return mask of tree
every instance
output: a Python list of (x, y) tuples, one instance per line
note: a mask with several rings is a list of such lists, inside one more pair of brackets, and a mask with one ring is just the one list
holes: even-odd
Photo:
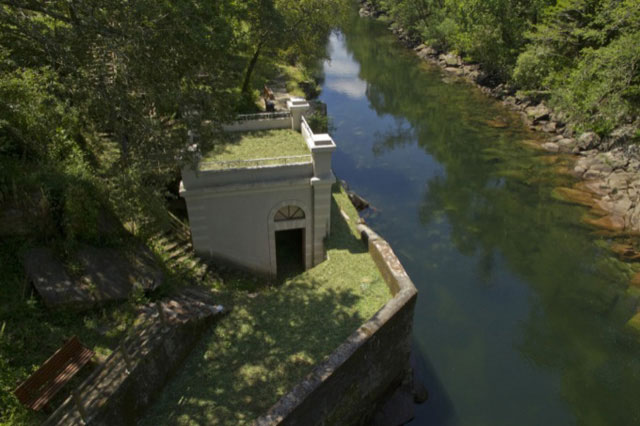
[(319, 51), (325, 47), (327, 37), (330, 31), (339, 21), (346, 6), (346, 2), (339, 0), (252, 0), (244, 3), (243, 19), (245, 30), (241, 33), (249, 54), (249, 60), (245, 70), (242, 86), (242, 93), (248, 93), (251, 88), (251, 79), (257, 63), (262, 54), (282, 55), (286, 52), (295, 59), (303, 60), (310, 57), (317, 58)]
[[(43, 92), (56, 104), (69, 106), (80, 119), (71, 127), (64, 112), (56, 127), (82, 151), (84, 157), (93, 161), (95, 171), (105, 182), (113, 201), (126, 203), (131, 198), (122, 195), (137, 187), (141, 193), (162, 191), (167, 181), (174, 178), (180, 159), (184, 162), (189, 129), (205, 135), (231, 116), (235, 99), (233, 88), (238, 79), (236, 44), (234, 35), (238, 9), (234, 1), (167, 1), (145, 0), (124, 3), (116, 0), (62, 1), (1, 0), (0, 5), (0, 44), (4, 66), (0, 80), (9, 81), (19, 78), (28, 86), (37, 80), (38, 91), (22, 90), (24, 98), (17, 100), (17, 105), (30, 105), (29, 97)], [(39, 127), (40, 134), (22, 138), (18, 136), (28, 130), (15, 114), (6, 116), (0, 127), (0, 134), (33, 154), (34, 161), (45, 161), (43, 156), (27, 146), (37, 140), (50, 140), (45, 124)], [(0, 108), (12, 109), (3, 98)], [(46, 153), (49, 145), (43, 144), (39, 148)], [(33, 71), (20, 74), (21, 69)]]

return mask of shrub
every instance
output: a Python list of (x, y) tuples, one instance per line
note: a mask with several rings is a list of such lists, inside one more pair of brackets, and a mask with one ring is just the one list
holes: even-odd
[(588, 48), (583, 51), (581, 59), (574, 69), (567, 73), (566, 83), (556, 88), (555, 103), (568, 113), (570, 118), (601, 134), (606, 134), (616, 127), (634, 120), (640, 111), (640, 74), (637, 69), (640, 62), (640, 32), (624, 35), (607, 46), (597, 49)]

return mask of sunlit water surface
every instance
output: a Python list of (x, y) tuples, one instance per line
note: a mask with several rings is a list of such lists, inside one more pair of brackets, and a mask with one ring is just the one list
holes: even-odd
[[(415, 344), (423, 359), (418, 370), (431, 394), (428, 402), (417, 407), (416, 425), (640, 425), (640, 344), (624, 326), (638, 305), (628, 287), (629, 271), (626, 265), (610, 257), (606, 240), (581, 224), (584, 209), (554, 200), (550, 193), (555, 186), (571, 184), (572, 178), (562, 172), (566, 159), (542, 153), (522, 142), (537, 138), (522, 125), (520, 119), (466, 83), (453, 81), (397, 44), (383, 25), (370, 20), (356, 19), (341, 33), (330, 38), (331, 60), (325, 64), (325, 80), (321, 100), (327, 104), (338, 148), (334, 156), (334, 172), (376, 208), (365, 220), (390, 242), (419, 290), (414, 327)], [(509, 123), (507, 128), (494, 128), (488, 120)]]

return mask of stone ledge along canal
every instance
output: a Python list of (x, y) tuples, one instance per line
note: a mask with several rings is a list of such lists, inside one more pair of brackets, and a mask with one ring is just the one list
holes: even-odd
[(640, 425), (640, 339), (626, 324), (638, 309), (638, 290), (629, 285), (630, 274), (637, 266), (617, 260), (608, 249), (612, 239), (581, 222), (587, 210), (552, 198), (553, 188), (576, 183), (566, 170), (570, 159), (536, 150), (531, 140), (542, 137), (529, 131), (518, 117), (468, 83), (458, 81), (422, 61), (398, 43), (383, 23), (357, 18), (341, 33), (330, 36), (330, 60), (324, 64), (325, 78), (320, 99), (327, 104), (337, 150), (334, 156), (334, 172), (376, 208), (365, 217), (368, 224), (390, 242), (420, 291), (415, 316), (414, 333), (416, 347), (423, 358), (418, 371), (429, 391), (429, 401), (416, 407), (416, 425)]

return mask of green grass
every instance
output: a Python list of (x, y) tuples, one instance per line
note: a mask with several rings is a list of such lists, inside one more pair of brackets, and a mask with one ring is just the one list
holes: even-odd
[[(356, 213), (343, 190), (334, 189), (332, 208), (332, 232), (327, 241), (328, 260), (317, 266), (275, 287), (267, 287), (250, 295), (248, 290), (226, 288), (220, 296), (221, 302), (232, 307), (231, 313), (215, 326), (201, 341), (187, 360), (184, 367), (166, 387), (161, 397), (145, 418), (144, 424), (206, 424), (233, 425), (249, 423), (263, 413), (333, 351), (354, 331), (386, 303), (391, 297), (388, 289), (355, 229)], [(352, 218), (347, 222), (340, 213), (340, 208)]]
[(301, 134), (293, 130), (287, 129), (270, 130), (236, 133), (229, 133), (225, 140), (215, 146), (202, 157), (200, 170), (214, 170), (229, 167), (249, 167), (257, 165), (250, 162), (223, 164), (206, 162), (231, 162), (260, 159), (274, 159), (268, 162), (260, 162), (260, 165), (270, 165), (283, 164), (285, 161), (276, 157), (306, 155), (310, 154), (307, 146)]
[(304, 99), (307, 95), (300, 85), (304, 82), (315, 85), (313, 77), (309, 75), (309, 71), (302, 66), (286, 65), (281, 65), (280, 70), (286, 80), (286, 88), (288, 93), (292, 96), (303, 97)]
[[(235, 424), (248, 422), (265, 411), (312, 369), (314, 364), (323, 360), (349, 335), (380, 308), (390, 297), (388, 289), (355, 229), (357, 214), (343, 191), (335, 188), (332, 206), (332, 232), (327, 242), (328, 260), (312, 269), (277, 286), (264, 285), (257, 277), (239, 273), (226, 273), (223, 284), (212, 280), (207, 285), (215, 290), (220, 303), (233, 308), (232, 312), (207, 333), (151, 411), (147, 423), (214, 424)], [(0, 396), (0, 425), (33, 425), (42, 423), (48, 415), (33, 412), (21, 406), (12, 391), (62, 345), (64, 339), (75, 335), (102, 358), (107, 357), (135, 320), (137, 308), (150, 299), (142, 294), (133, 295), (130, 301), (114, 303), (89, 311), (49, 311), (31, 291), (25, 280), (21, 256), (34, 242), (16, 238), (4, 239), (0, 245)], [(188, 271), (171, 271), (167, 276), (167, 284), (150, 298), (155, 299), (169, 295), (177, 288), (192, 281)], [(66, 398), (70, 389), (77, 385), (93, 370), (88, 366), (51, 402), (54, 409)], [(351, 218), (348, 222), (339, 214), (342, 208)]]

